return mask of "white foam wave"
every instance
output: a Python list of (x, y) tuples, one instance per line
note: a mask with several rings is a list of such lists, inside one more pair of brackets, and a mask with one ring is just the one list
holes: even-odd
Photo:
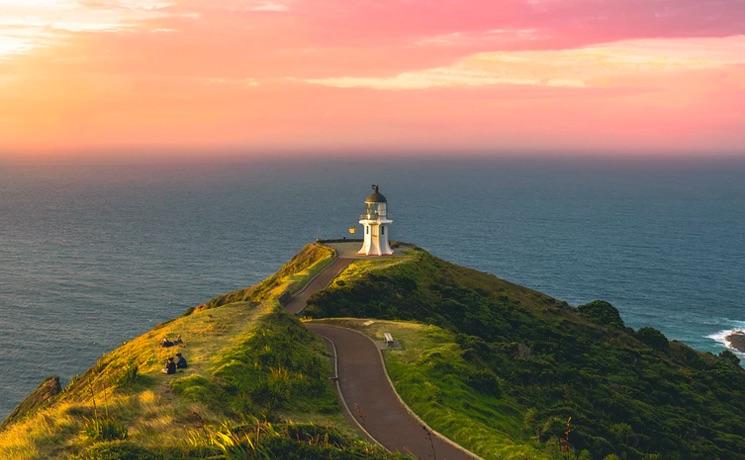
[[(709, 338), (725, 346), (728, 350), (732, 351), (741, 356), (745, 356), (745, 354), (736, 349), (732, 347), (730, 343), (727, 339), (728, 336), (734, 333), (739, 332), (744, 333), (743, 328), (738, 328), (736, 329), (731, 329), (723, 330), (713, 334), (706, 336)], [(745, 321), (735, 321), (738, 323), (743, 323), (743, 326), (745, 326)]]

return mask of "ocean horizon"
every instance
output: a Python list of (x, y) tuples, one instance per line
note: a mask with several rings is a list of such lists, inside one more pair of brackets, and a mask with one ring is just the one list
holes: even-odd
[(97, 357), (121, 343), (220, 293), (254, 284), (276, 270), (308, 241), (344, 236), (348, 226), (355, 225), (371, 183), (378, 183), (389, 202), (392, 238), (421, 246), (439, 257), (495, 275), (577, 305), (601, 298), (616, 306), (629, 327), (651, 326), (702, 351), (721, 352), (727, 332), (745, 328), (743, 297), (745, 290), (745, 161), (595, 160), (584, 158), (384, 158), (376, 160), (338, 158), (286, 159), (189, 165), (3, 166), (0, 170), (0, 416), (6, 416), (45, 376), (58, 375), (65, 381), (91, 367)]

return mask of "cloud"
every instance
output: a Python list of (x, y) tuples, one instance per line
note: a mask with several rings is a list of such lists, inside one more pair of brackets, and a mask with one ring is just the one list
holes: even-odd
[(541, 37), (541, 33), (536, 28), (500, 28), (498, 29), (491, 29), (484, 31), (470, 32), (466, 31), (462, 32), (454, 32), (419, 38), (414, 41), (414, 44), (419, 46), (466, 47), (475, 47), (473, 46), (485, 47), (489, 46), (498, 47), (515, 43), (530, 41), (534, 41)]
[(287, 4), (282, 3), (274, 1), (262, 1), (256, 3), (249, 7), (250, 11), (267, 12), (285, 12), (289, 10), (289, 8)]
[(135, 28), (140, 22), (164, 16), (166, 8), (173, 4), (163, 1), (114, 1), (92, 0), (83, 1), (69, 0), (33, 0), (29, 1), (9, 0), (0, 0), (0, 9), (4, 12), (0, 18), (0, 58), (27, 53), (36, 48), (53, 45), (71, 33), (92, 32), (111, 32)]
[(603, 146), (619, 143), (662, 146), (716, 143), (739, 148), (742, 144), (745, 70), (743, 40), (745, 13), (740, 0), (472, 0), (465, 9), (462, 0), (322, 0), (0, 0), (0, 148), (28, 145), (49, 148), (116, 144), (134, 139), (184, 145), (231, 142), (270, 146), (283, 142), (370, 146), (373, 141), (392, 146), (413, 142), (460, 145), (522, 145), (535, 141), (585, 146), (590, 136)]
[(365, 88), (381, 90), (417, 90), (435, 88), (477, 87), (501, 85), (515, 85), (580, 88), (594, 86), (612, 86), (626, 77), (643, 76), (647, 78), (672, 72), (706, 70), (745, 63), (745, 35), (716, 38), (630, 40), (577, 49), (534, 51), (510, 51), (477, 53), (459, 60), (452, 65), (399, 73), (391, 76), (373, 77), (347, 76), (307, 79), (302, 80), (310, 84), (341, 88)]

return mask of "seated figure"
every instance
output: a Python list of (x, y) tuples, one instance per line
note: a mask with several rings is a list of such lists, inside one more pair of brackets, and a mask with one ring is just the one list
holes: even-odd
[(165, 366), (161, 371), (162, 373), (167, 374), (175, 374), (177, 371), (177, 367), (173, 357), (169, 357), (165, 364)]
[(188, 364), (186, 360), (180, 352), (176, 354), (176, 364), (177, 368), (182, 369), (183, 369), (187, 368)]

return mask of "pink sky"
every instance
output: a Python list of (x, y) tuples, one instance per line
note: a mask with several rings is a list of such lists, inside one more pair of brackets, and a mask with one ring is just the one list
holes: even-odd
[(744, 0), (359, 0), (0, 0), (0, 157), (71, 156), (83, 152), (186, 151), (232, 149), (250, 153), (322, 151), (626, 152), (630, 154), (719, 152), (745, 154), (745, 6)]

